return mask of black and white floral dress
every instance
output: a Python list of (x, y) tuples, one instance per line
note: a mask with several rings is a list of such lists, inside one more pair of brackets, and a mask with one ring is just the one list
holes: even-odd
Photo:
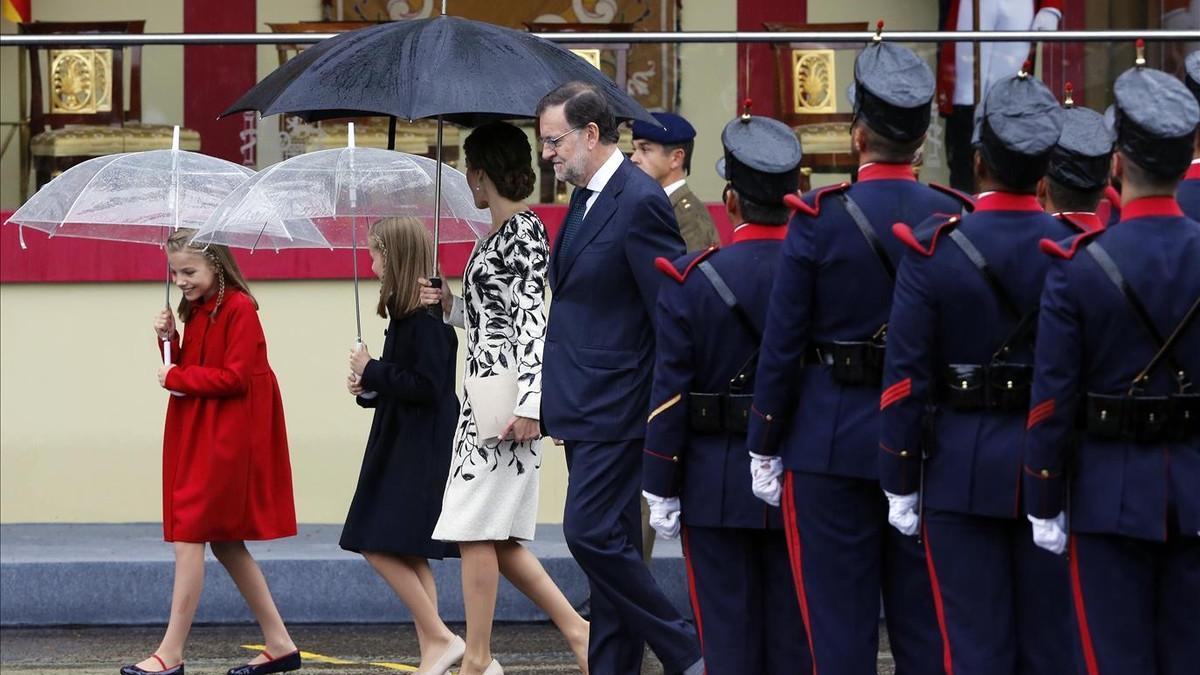
[[(541, 368), (546, 325), (544, 294), (549, 247), (544, 225), (535, 213), (527, 211), (514, 215), (475, 247), (464, 272), (463, 298), (455, 298), (454, 310), (446, 321), (466, 330), (466, 376), (483, 377), (515, 369), (518, 374), (518, 402), (513, 415), (536, 419), (540, 418)], [(536, 522), (541, 439), (523, 443), (478, 438), (470, 397), (464, 394), (454, 440), (454, 452), (445, 490), (441, 514), (432, 538), (445, 541), (501, 541), (511, 539), (533, 540)]]

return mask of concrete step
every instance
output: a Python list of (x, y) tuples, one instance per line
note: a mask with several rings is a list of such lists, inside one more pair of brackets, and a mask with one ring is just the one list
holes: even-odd
[[(167, 622), (174, 574), (172, 546), (163, 542), (160, 524), (0, 524), (0, 626), (97, 625), (151, 625)], [(248, 547), (259, 562), (284, 619), (290, 623), (391, 623), (412, 621), (408, 610), (361, 557), (338, 548), (341, 525), (300, 525), (298, 536), (282, 540), (248, 543)], [(588, 598), (587, 580), (568, 552), (560, 525), (539, 525), (535, 541), (527, 545), (574, 606), (581, 607)], [(247, 623), (253, 620), (239, 593), (218, 562), (207, 554), (205, 587), (195, 621), (214, 624)], [(690, 617), (686, 575), (679, 542), (657, 541), (651, 569), (660, 586), (684, 615)], [(445, 621), (464, 622), (459, 560), (431, 561), (439, 592), (439, 608)], [(497, 621), (543, 621), (546, 615), (502, 578), (496, 609)]]

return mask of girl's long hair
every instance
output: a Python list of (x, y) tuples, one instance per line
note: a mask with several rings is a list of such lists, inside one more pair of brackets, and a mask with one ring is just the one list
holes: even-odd
[(390, 217), (379, 220), (371, 226), (368, 239), (369, 245), (375, 247), (383, 259), (383, 270), (377, 312), (383, 318), (400, 318), (420, 309), (418, 278), (426, 276), (432, 267), (433, 246), (425, 226), (420, 220), (412, 217)]
[[(186, 252), (196, 253), (204, 257), (217, 278), (217, 300), (210, 314), (210, 320), (214, 320), (223, 300), (225, 288), (229, 286), (237, 289), (248, 295), (257, 310), (258, 306), (257, 301), (249, 290), (249, 286), (229, 248), (222, 245), (198, 245), (189, 243), (196, 233), (194, 229), (181, 228), (172, 233), (166, 243), (167, 253)], [(193, 303), (182, 297), (177, 312), (180, 320), (186, 323), (191, 314)]]

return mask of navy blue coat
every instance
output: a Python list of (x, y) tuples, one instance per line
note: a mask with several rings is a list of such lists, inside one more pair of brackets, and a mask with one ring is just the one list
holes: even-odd
[(789, 225), (782, 261), (773, 287), (754, 393), (754, 405), (747, 445), (756, 454), (781, 455), (786, 469), (872, 479), (877, 476), (878, 388), (846, 385), (833, 381), (829, 367), (804, 367), (804, 354), (812, 343), (867, 340), (888, 320), (894, 283), (838, 198), (843, 191), (858, 204), (893, 262), (901, 260), (905, 247), (891, 232), (893, 222), (920, 222), (935, 213), (958, 214), (971, 200), (945, 188), (936, 189), (916, 182), (910, 165), (869, 164), (860, 169), (858, 182), (826, 188), (805, 195)]
[(1186, 174), (1184, 180), (1178, 185), (1176, 196), (1178, 202), (1185, 215), (1193, 220), (1200, 221), (1200, 160), (1194, 160)]
[(688, 392), (725, 393), (732, 379), (758, 347), (758, 339), (721, 300), (711, 283), (695, 266), (706, 259), (721, 276), (759, 330), (763, 324), (785, 227), (747, 224), (734, 231), (734, 242), (729, 248), (693, 253), (662, 267), (671, 280), (663, 284), (658, 297), (657, 352), (651, 401), (655, 406), (648, 423), (643, 468), (643, 489), (658, 496), (680, 496), (683, 523), (697, 527), (782, 528), (780, 508), (768, 506), (751, 493), (749, 457), (746, 453), (744, 434), (699, 434), (689, 431), (687, 408)]
[[(885, 491), (905, 495), (919, 490), (922, 421), (926, 404), (936, 401), (938, 380), (947, 364), (987, 364), (1017, 323), (1005, 311), (982, 275), (947, 234), (957, 226), (979, 250), (1001, 280), (1009, 296), (1024, 311), (1037, 306), (1049, 261), (1037, 251), (1041, 238), (1063, 239), (1074, 231), (1068, 224), (1042, 211), (1035, 197), (996, 192), (980, 195), (975, 212), (960, 219), (928, 222), (914, 231), (900, 224), (894, 230), (913, 249), (900, 264), (890, 320), (881, 407), (880, 482)], [(1025, 418), (1021, 413), (973, 412), (940, 409), (934, 417), (932, 455), (925, 465), (924, 504), (940, 510), (994, 517), (1017, 517)], [(1009, 362), (1033, 364), (1032, 341), (1025, 340), (1008, 357)]]
[[(1024, 493), (1030, 514), (1048, 518), (1064, 510), (1066, 480), (1070, 481), (1070, 529), (1076, 532), (1113, 534), (1164, 541), (1170, 528), (1168, 504), (1174, 507), (1181, 531), (1191, 535), (1200, 530), (1200, 440), (1140, 445), (1132, 442), (1099, 440), (1075, 433), (1077, 411), (1086, 393), (1123, 395), (1138, 372), (1148, 363), (1158, 348), (1126, 301), (1084, 247), (1093, 239), (1103, 245), (1164, 336), (1173, 330), (1200, 293), (1200, 224), (1183, 216), (1171, 198), (1138, 199), (1126, 205), (1119, 225), (1098, 235), (1081, 235), (1060, 243), (1043, 245), (1053, 260), (1041, 300), (1035, 375), (1028, 426)], [(1181, 337), (1172, 352), (1194, 381), (1200, 376), (1200, 324), (1197, 320)], [(1176, 391), (1169, 367), (1163, 362), (1143, 389), (1146, 395), (1162, 395)]]
[(556, 238), (548, 275), (552, 294), (543, 358), (542, 381), (542, 423), (549, 434), (556, 438), (578, 441), (612, 441), (644, 438), (654, 355), (653, 312), (662, 275), (654, 268), (654, 260), (661, 256), (673, 259), (686, 252), (669, 201), (661, 186), (625, 158), (580, 225), (566, 254), (561, 254), (561, 235)]

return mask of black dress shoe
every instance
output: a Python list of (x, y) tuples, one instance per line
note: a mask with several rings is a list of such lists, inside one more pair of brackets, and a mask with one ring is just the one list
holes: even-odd
[(165, 669), (160, 671), (148, 671), (141, 668), (134, 664), (123, 666), (120, 670), (120, 675), (185, 675), (185, 670), (183, 661), (173, 667), (167, 669), (165, 662), (155, 654), (151, 656)]
[[(226, 675), (263, 675), (295, 671), (303, 667), (299, 649), (286, 655), (258, 664), (246, 664), (229, 670)], [(269, 654), (262, 653), (270, 658)]]

